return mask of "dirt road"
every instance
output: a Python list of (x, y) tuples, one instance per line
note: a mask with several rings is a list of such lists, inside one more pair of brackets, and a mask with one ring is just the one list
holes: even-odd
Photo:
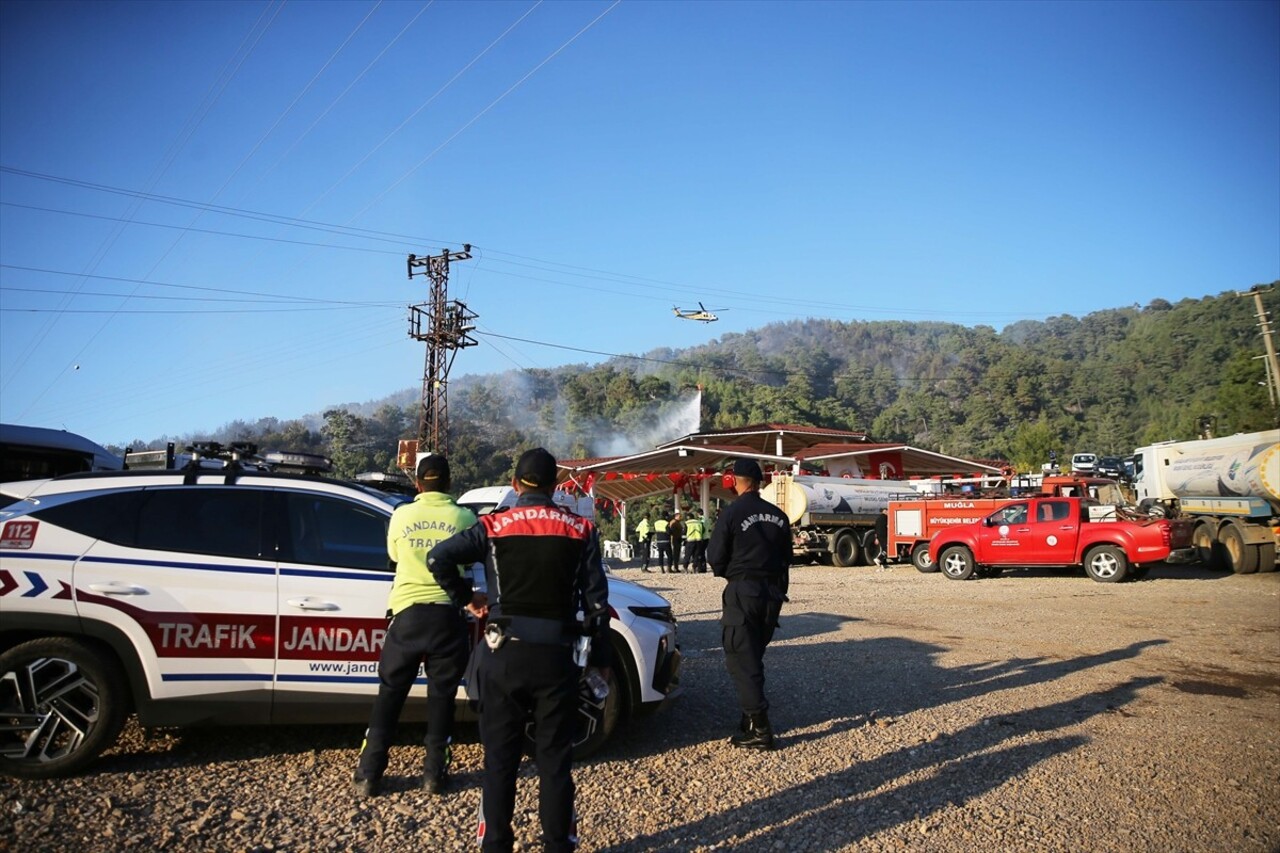
[[(886, 570), (797, 567), (780, 631), (766, 658), (772, 719), (783, 734), (777, 752), (744, 754), (724, 744), (738, 717), (719, 647), (719, 581), (709, 575), (618, 573), (667, 595), (680, 618), (684, 696), (657, 714), (628, 721), (603, 753), (576, 768), (583, 850), (634, 851), (734, 850), (757, 851), (911, 850), (1272, 851), (1280, 847), (1280, 575), (1229, 576), (1185, 567), (1156, 567), (1145, 581), (1112, 585), (1044, 572), (1012, 573), (1003, 578), (956, 582), (899, 564)], [(456, 752), (457, 792), (434, 800), (419, 790), (421, 727), (405, 726), (391, 762), (388, 794), (366, 802), (352, 798), (350, 782), (360, 730), (347, 727), (229, 729), (158, 733), (147, 739), (132, 725), (120, 746), (75, 780), (0, 783), (0, 849), (333, 850), (472, 850), (482, 751), (466, 725)], [(525, 849), (537, 846), (536, 783), (526, 766), (518, 801), (517, 832)]]

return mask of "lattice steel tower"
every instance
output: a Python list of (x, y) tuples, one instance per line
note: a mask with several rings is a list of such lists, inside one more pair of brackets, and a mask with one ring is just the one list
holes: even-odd
[(408, 255), (408, 275), (411, 280), (417, 270), (431, 279), (430, 301), (409, 306), (410, 337), (427, 343), (418, 431), (418, 452), (448, 453), (448, 409), (447, 396), (448, 374), (458, 350), (478, 343), (469, 334), (475, 329), (474, 320), (478, 317), (461, 302), (448, 300), (447, 289), (450, 262), (471, 259), (470, 244), (465, 244), (461, 252), (444, 251), (436, 256), (418, 257), (412, 254)]

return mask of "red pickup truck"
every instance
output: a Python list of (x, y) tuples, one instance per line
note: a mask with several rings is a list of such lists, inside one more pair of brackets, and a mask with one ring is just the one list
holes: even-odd
[(1099, 582), (1116, 582), (1144, 576), (1150, 564), (1166, 560), (1173, 551), (1190, 546), (1189, 532), (1167, 519), (1130, 520), (1116, 516), (1116, 510), (1079, 497), (1039, 497), (1012, 502), (974, 522), (940, 530), (930, 542), (929, 554), (948, 579), (964, 580), (974, 576), (996, 576), (1006, 567), (1083, 566), (1088, 576)]

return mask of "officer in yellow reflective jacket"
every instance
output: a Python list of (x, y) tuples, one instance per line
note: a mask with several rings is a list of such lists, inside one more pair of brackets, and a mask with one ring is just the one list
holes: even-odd
[(654, 532), (648, 516), (646, 514), (636, 527), (636, 532), (638, 540), (638, 546), (641, 553), (642, 565), (642, 571), (647, 572), (651, 571), (649, 567)]
[[(448, 462), (443, 455), (431, 454), (421, 458), (416, 471), (419, 492), (413, 501), (397, 506), (389, 522), (387, 545), (389, 558), (396, 571), (389, 599), (391, 619), (379, 660), (379, 688), (354, 777), (358, 796), (376, 796), (388, 759), (388, 753), (403, 705), (423, 662), (428, 681), (426, 749), (423, 786), (431, 794), (442, 794), (446, 788), (457, 690), (469, 658), (469, 632), (463, 611), (434, 577), (427, 564), (427, 552), (438, 543), (476, 524), (476, 516), (468, 509), (458, 506), (448, 492), (451, 483)], [(471, 606), (484, 605), (484, 595), (476, 593)], [(465, 577), (460, 565), (453, 569)]]
[(698, 514), (698, 509), (690, 509), (688, 518), (685, 522), (685, 544), (684, 565), (685, 569), (697, 573), (706, 573), (706, 562), (705, 558), (707, 543), (705, 522)]
[(672, 559), (671, 536), (669, 530), (669, 520), (664, 516), (660, 516), (654, 523), (654, 538), (660, 572), (666, 574), (669, 565), (673, 572), (676, 567)]

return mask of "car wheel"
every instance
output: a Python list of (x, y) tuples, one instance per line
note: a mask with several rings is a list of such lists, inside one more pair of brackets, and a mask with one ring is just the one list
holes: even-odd
[(974, 575), (976, 568), (972, 555), (968, 549), (963, 546), (949, 546), (940, 553), (938, 563), (941, 570), (949, 579), (958, 580), (966, 580)]
[(1128, 569), (1128, 561), (1124, 552), (1115, 546), (1103, 545), (1093, 549), (1086, 555), (1085, 562), (1086, 573), (1095, 581), (1107, 583), (1119, 582), (1125, 579)]
[(857, 537), (853, 530), (843, 530), (833, 535), (830, 549), (834, 567), (844, 568), (856, 566), (858, 562), (860, 550)]
[(917, 543), (914, 547), (911, 553), (912, 563), (917, 570), (923, 573), (933, 573), (938, 571), (938, 566), (932, 559), (929, 552), (929, 543), (927, 541)]
[(81, 769), (114, 743), (126, 719), (129, 699), (125, 677), (117, 663), (82, 642), (66, 638), (43, 638), (22, 643), (0, 655), (0, 718), (5, 722), (0, 732), (0, 768), (5, 774), (22, 778), (37, 779), (68, 775)]

